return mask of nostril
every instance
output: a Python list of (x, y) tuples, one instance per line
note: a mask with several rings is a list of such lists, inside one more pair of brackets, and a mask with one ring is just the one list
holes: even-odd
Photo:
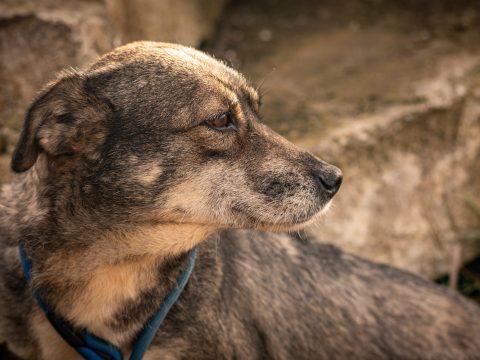
[(331, 168), (315, 170), (313, 171), (313, 175), (318, 181), (323, 188), (330, 193), (335, 194), (341, 186), (343, 179), (343, 175), (341, 171), (337, 168), (332, 166)]

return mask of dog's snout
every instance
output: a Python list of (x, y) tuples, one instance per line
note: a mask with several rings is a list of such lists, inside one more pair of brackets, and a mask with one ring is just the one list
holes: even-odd
[(343, 179), (343, 175), (340, 169), (331, 165), (327, 165), (313, 170), (312, 174), (318, 182), (323, 189), (333, 196), (339, 189), (342, 183)]

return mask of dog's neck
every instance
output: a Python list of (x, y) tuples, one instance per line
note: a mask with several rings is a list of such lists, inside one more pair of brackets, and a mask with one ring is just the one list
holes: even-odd
[[(141, 226), (123, 225), (108, 230), (85, 227), (75, 235), (81, 234), (82, 238), (72, 238), (72, 232), (52, 225), (51, 215), (45, 208), (34, 184), (38, 184), (40, 174), (35, 170), (17, 179), (16, 184), (29, 191), (18, 192), (4, 188), (2, 199), (11, 223), (19, 224), (17, 229), (20, 236), (17, 241), (23, 243), (32, 265), (32, 284), (56, 312), (73, 324), (109, 341), (118, 346), (128, 345), (149, 318), (158, 308), (164, 297), (172, 287), (185, 265), (188, 251), (208, 237), (216, 229), (202, 225), (166, 223), (146, 223)], [(16, 199), (9, 197), (9, 193), (22, 194), (22, 198)], [(36, 219), (28, 222), (24, 219)]]
[[(179, 226), (168, 224), (156, 226), (150, 229), (128, 233), (124, 231), (120, 234), (111, 233), (98, 238), (101, 239), (88, 248), (71, 251), (64, 249), (56, 251), (42, 261), (35, 250), (30, 250), (34, 255), (31, 259), (33, 266), (33, 285), (46, 298), (48, 303), (61, 315), (80, 328), (86, 328), (92, 333), (119, 346), (129, 344), (138, 332), (157, 310), (165, 296), (173, 287), (177, 278), (186, 265), (188, 251), (208, 236), (209, 232), (204, 229), (191, 225)], [(174, 253), (170, 250), (166, 253), (156, 252), (153, 244), (163, 238), (161, 243), (173, 241), (189, 243), (178, 248), (179, 253)], [(130, 251), (136, 244), (144, 249), (142, 254)], [(35, 261), (40, 270), (35, 273)]]

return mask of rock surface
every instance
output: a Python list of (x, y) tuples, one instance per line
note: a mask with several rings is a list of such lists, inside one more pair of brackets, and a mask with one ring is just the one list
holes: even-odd
[(286, 2), (271, 0), (261, 4), (252, 1), (233, 4), (227, 12), (217, 39), (210, 45), (213, 52), (236, 65), (265, 90), (264, 120), (281, 133), (343, 169), (345, 178), (333, 208), (318, 226), (307, 230), (320, 241), (332, 242), (347, 250), (369, 258), (393, 264), (431, 278), (448, 271), (452, 244), (461, 243), (465, 260), (477, 254), (479, 249), (474, 243), (480, 227), (480, 216), (474, 209), (480, 201), (480, 105), (478, 96), (480, 87), (480, 3), (471, 1), (409, 1), (321, 2), (297, 1), (294, 8)]
[(197, 46), (212, 36), (216, 22), (225, 4), (226, 0), (141, 0), (134, 1), (128, 0), (106, 0), (108, 10), (115, 26), (118, 31), (122, 44), (134, 41), (147, 39), (157, 41), (179, 43), (190, 46)]
[(99, 55), (113, 48), (113, 32), (105, 7), (101, 2), (89, 1), (68, 1), (62, 2), (60, 7), (57, 1), (14, 1), (8, 0), (0, 2), (0, 80), (2, 84), (0, 92), (0, 126), (5, 126), (17, 130), (21, 123), (24, 112), (29, 103), (42, 86), (64, 68), (85, 66)]

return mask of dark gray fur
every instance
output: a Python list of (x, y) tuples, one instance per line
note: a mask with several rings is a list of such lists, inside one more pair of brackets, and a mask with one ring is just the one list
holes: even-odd
[[(158, 307), (185, 264), (187, 251), (198, 244), (199, 256), (189, 284), (157, 334), (146, 356), (150, 359), (387, 359), (479, 359), (480, 347), (480, 308), (462, 296), (405, 272), (345, 254), (335, 247), (311, 242), (302, 232), (294, 235), (258, 231), (298, 230), (314, 218), (328, 204), (340, 185), (341, 171), (291, 144), (259, 122), (259, 97), (240, 74), (202, 53), (176, 45), (137, 42), (106, 55), (86, 71), (65, 73), (43, 90), (27, 112), (24, 127), (11, 166), (19, 174), (12, 184), (4, 185), (0, 197), (0, 341), (20, 358), (31, 359), (68, 350), (64, 344), (45, 342), (49, 326), (38, 311), (20, 269), (16, 245), (23, 243), (31, 259), (34, 286), (60, 314), (73, 322), (80, 318), (73, 308), (80, 307), (86, 314), (93, 311), (86, 296), (99, 270), (117, 271), (139, 267), (137, 288), (131, 284), (132, 298), (115, 297), (111, 301), (113, 312), (96, 323), (127, 354), (141, 328)], [(224, 132), (211, 128), (211, 121), (224, 113), (233, 114), (237, 130)], [(120, 290), (113, 280), (111, 286), (113, 291)]]

